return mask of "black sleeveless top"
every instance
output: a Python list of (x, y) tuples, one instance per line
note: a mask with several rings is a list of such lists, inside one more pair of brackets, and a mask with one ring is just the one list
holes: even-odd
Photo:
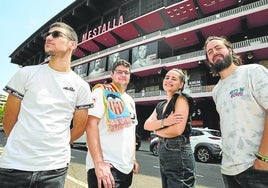
[(188, 138), (190, 138), (189, 137), (191, 130), (191, 123), (192, 117), (191, 119), (193, 112), (194, 114), (195, 108), (195, 103), (193, 99), (193, 98), (188, 95), (184, 93), (177, 93), (173, 95), (173, 96), (167, 105), (167, 106), (164, 113), (163, 114), (163, 109), (164, 107), (167, 102), (167, 100), (162, 101), (157, 104), (156, 108), (157, 118), (158, 120), (167, 118), (171, 113), (171, 112), (175, 111), (175, 104), (178, 97), (182, 95), (183, 96), (187, 99), (189, 106), (189, 112), (188, 116), (187, 121), (184, 132), (181, 134)]

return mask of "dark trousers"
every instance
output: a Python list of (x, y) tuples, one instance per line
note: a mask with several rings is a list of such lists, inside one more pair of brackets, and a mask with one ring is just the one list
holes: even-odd
[(57, 170), (39, 171), (24, 171), (12, 169), (8, 169), (0, 168), (0, 187), (3, 188), (64, 188), (66, 176), (67, 176), (67, 169), (69, 168), (65, 167), (67, 168), (55, 169)]
[[(121, 172), (114, 168), (111, 168), (111, 172), (114, 178), (115, 182), (115, 187), (113, 188), (129, 188), (132, 183), (133, 174), (132, 170), (129, 174), (125, 174)], [(89, 170), (88, 170), (87, 174), (88, 188), (96, 188), (98, 187), (97, 178), (95, 173), (95, 169), (91, 169)], [(103, 184), (102, 187), (104, 187)]]
[(257, 170), (252, 167), (237, 175), (231, 176), (226, 175), (222, 175), (224, 183), (226, 188), (267, 188), (268, 186), (268, 171), (258, 170)]
[(162, 188), (186, 188), (195, 187), (196, 181), (196, 171), (195, 162), (189, 139), (183, 136), (179, 136), (174, 138), (160, 138), (159, 156), (160, 164), (160, 171), (162, 183)]

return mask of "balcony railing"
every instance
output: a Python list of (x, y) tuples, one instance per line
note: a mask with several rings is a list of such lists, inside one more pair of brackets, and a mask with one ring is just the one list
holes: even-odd
[[(166, 64), (167, 67), (170, 63), (170, 65), (174, 65), (174, 63), (178, 64), (184, 64), (196, 61), (196, 62), (199, 61), (205, 60), (205, 55), (203, 50), (199, 50), (201, 51), (190, 52), (192, 53), (183, 54), (178, 56), (168, 57), (170, 58), (161, 59), (161, 64)], [(268, 36), (265, 36), (257, 38), (244, 40), (239, 42), (233, 43), (234, 51), (238, 53), (242, 52), (248, 49), (258, 49), (267, 48), (268, 44)]]
[[(151, 99), (157, 100), (161, 100), (165, 99), (166, 93), (165, 91), (161, 90), (158, 90), (154, 91), (147, 91), (143, 93), (142, 92), (136, 93), (132, 93), (134, 92), (127, 93), (130, 95), (134, 98), (135, 102), (149, 101), (148, 100), (148, 99), (153, 100)], [(188, 94), (194, 98), (207, 97), (211, 97), (212, 95), (212, 93), (211, 92), (215, 85), (208, 85), (204, 86), (200, 86), (190, 87), (190, 91), (192, 92), (188, 93)]]
[[(193, 62), (196, 62), (205, 60), (204, 50), (199, 50), (201, 51), (197, 51), (189, 53), (171, 57), (163, 59), (160, 59), (159, 62), (164, 66), (181, 65)], [(234, 50), (236, 53), (240, 53), (246, 50), (267, 48), (268, 44), (268, 36), (262, 36), (264, 37), (260, 37), (246, 40), (234, 43), (233, 44)], [(91, 82), (99, 80), (101, 80), (109, 78), (109, 70), (98, 75), (93, 78), (91, 76), (85, 77), (84, 78), (86, 81)], [(150, 67), (147, 68), (150, 69)]]
[[(123, 43), (118, 45), (90, 55), (81, 58), (72, 62), (72, 66), (75, 66), (81, 64), (112, 54), (116, 52), (126, 50), (124, 49), (129, 49), (135, 46), (136, 46), (150, 42), (164, 38), (177, 35), (204, 27), (204, 24), (208, 25), (212, 23), (213, 22), (220, 22), (230, 18), (230, 16), (235, 17), (239, 17), (244, 16), (248, 14), (250, 14), (255, 11), (259, 11), (264, 10), (268, 8), (268, 0), (261, 0), (263, 1), (259, 1), (236, 8), (217, 14), (193, 21), (193, 22), (188, 23), (172, 28), (168, 29), (164, 31), (159, 31), (140, 37)], [(266, 38), (266, 42), (267, 44), (267, 40)]]

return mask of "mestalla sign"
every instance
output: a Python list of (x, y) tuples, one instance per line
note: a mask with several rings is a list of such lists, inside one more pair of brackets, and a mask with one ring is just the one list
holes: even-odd
[(105, 24), (100, 25), (97, 27), (90, 30), (82, 35), (82, 42), (87, 40), (90, 39), (91, 39), (103, 33), (114, 29), (123, 24), (124, 22), (123, 16), (121, 15), (117, 21), (117, 19), (113, 19), (113, 21), (109, 21), (108, 23), (103, 23)]

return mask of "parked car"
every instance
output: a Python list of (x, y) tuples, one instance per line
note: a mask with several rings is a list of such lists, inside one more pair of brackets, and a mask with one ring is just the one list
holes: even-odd
[(141, 146), (141, 140), (142, 140), (141, 136), (139, 136), (136, 132), (136, 150), (140, 150), (139, 149)]
[[(208, 162), (215, 158), (220, 159), (221, 159), (222, 153), (222, 144), (221, 135), (220, 131), (212, 129), (204, 128), (192, 128), (190, 135), (191, 148), (192, 148), (196, 160), (204, 163)], [(159, 137), (156, 136), (151, 140), (149, 148), (153, 155), (158, 156), (159, 154), (158, 149), (159, 141)]]
[(194, 151), (195, 157), (198, 161), (203, 162), (208, 162), (215, 158), (217, 159), (221, 159), (222, 155), (222, 145), (221, 132), (218, 130), (211, 129), (205, 128), (206, 129), (200, 128), (192, 128), (191, 134), (190, 135), (190, 139), (192, 150)]
[[(86, 132), (84, 132), (84, 133), (81, 137), (74, 141), (71, 145), (71, 147), (74, 147), (87, 148), (86, 139)], [(136, 132), (136, 150), (140, 150), (139, 149), (141, 145), (141, 138)]]
[(154, 136), (150, 142), (149, 148), (150, 150), (153, 154), (153, 155), (158, 156), (159, 154), (159, 138), (160, 137)]

